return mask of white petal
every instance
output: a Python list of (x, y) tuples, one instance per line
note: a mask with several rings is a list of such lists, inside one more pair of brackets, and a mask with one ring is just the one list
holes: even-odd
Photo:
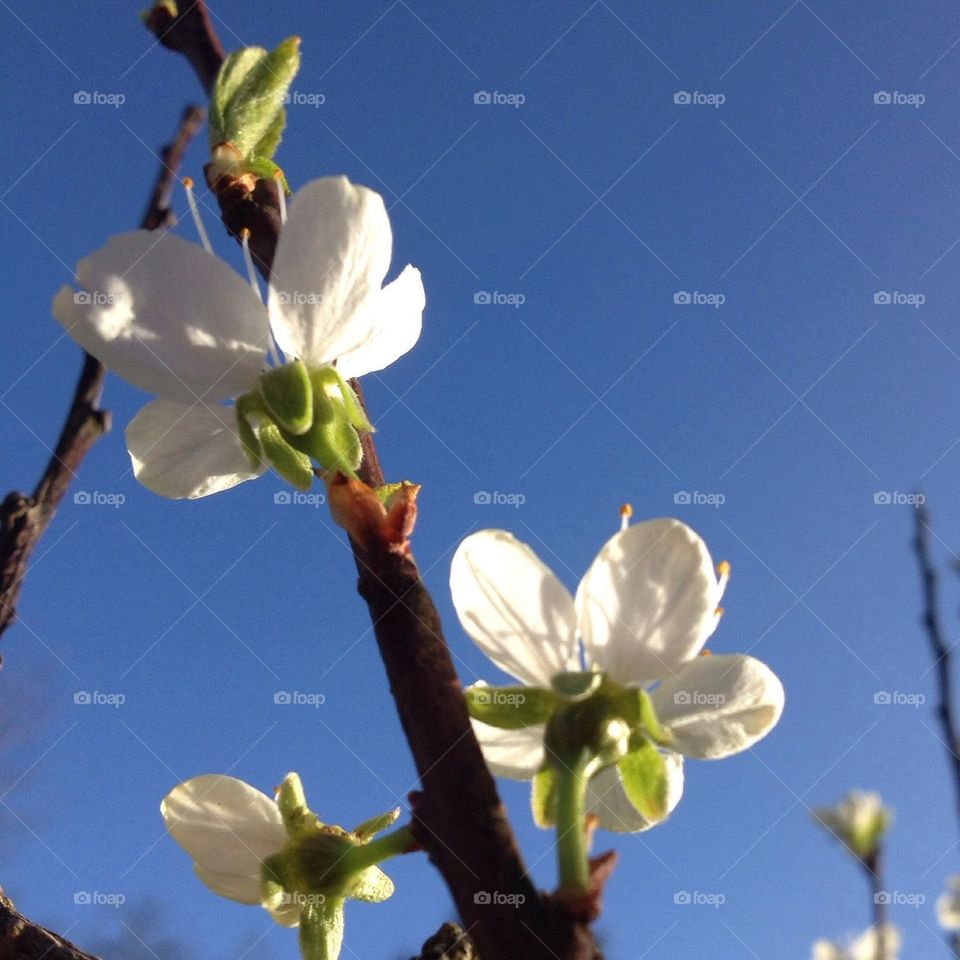
[(153, 492), (171, 499), (195, 499), (219, 492), (261, 475), (266, 468), (255, 471), (251, 468), (236, 431), (235, 416), (232, 408), (191, 405), (168, 400), (155, 400), (143, 407), (126, 428), (125, 436), (136, 478)]
[(843, 954), (841, 948), (831, 941), (824, 939), (820, 939), (814, 943), (812, 950), (812, 960), (843, 960)]
[(286, 834), (277, 805), (272, 799), (239, 779), (221, 775), (202, 775), (179, 784), (162, 800), (161, 809), (168, 831), (208, 876), (243, 877), (259, 876), (261, 862), (267, 857), (281, 850), (286, 840)]
[[(879, 928), (872, 927), (850, 946), (848, 953), (850, 960), (880, 960), (881, 956), (885, 960), (897, 960), (901, 946), (901, 937), (898, 929), (891, 924), (886, 924)], [(883, 947), (881, 952), (881, 942)]]
[(453, 602), (463, 628), (496, 665), (526, 685), (548, 687), (553, 677), (562, 671), (580, 669), (576, 659), (576, 615), (571, 595), (530, 547), (501, 530), (483, 530), (468, 537), (461, 543), (452, 560), (450, 582)]
[(544, 758), (544, 750), (543, 743), (545, 728), (542, 724), (516, 730), (504, 730), (473, 720), (473, 728), (484, 754), (485, 760), (494, 775), (516, 780), (527, 780), (532, 778), (542, 765)]
[(580, 584), (576, 599), (579, 623), (588, 659), (621, 684), (642, 684), (667, 675), (698, 653), (717, 624), (716, 608), (724, 585), (717, 579), (707, 547), (694, 531), (676, 519), (659, 519), (636, 524), (618, 533), (605, 544)]
[(340, 356), (337, 363), (338, 371), (346, 378), (358, 377), (384, 369), (406, 353), (416, 344), (421, 332), (425, 295), (419, 270), (408, 265), (394, 281), (386, 286), (379, 294), (371, 297), (364, 319), (368, 325), (365, 339), (349, 352)]
[(353, 184), (344, 177), (330, 177), (313, 180), (298, 191), (291, 204), (288, 219), (281, 231), (272, 270), (268, 304), (270, 319), (276, 340), (285, 354), (316, 364), (326, 363), (350, 352), (368, 338), (370, 318), (368, 300), (379, 293), (391, 259), (392, 234), (386, 209), (380, 195), (367, 188)]
[(198, 878), (213, 892), (223, 897), (245, 904), (260, 904), (262, 899), (261, 890), (261, 881), (259, 876), (239, 876), (222, 874), (207, 870), (195, 863), (194, 870)]
[(688, 756), (704, 759), (723, 758), (745, 750), (764, 737), (779, 720), (784, 706), (784, 689), (778, 677), (762, 662), (746, 655), (723, 655), (697, 658), (679, 669), (673, 677), (664, 680), (651, 694), (658, 719), (673, 733), (672, 748)]
[(174, 235), (141, 230), (115, 236), (103, 248), (78, 263), (77, 274), (82, 293), (63, 286), (54, 301), (53, 313), (74, 340), (113, 371), (133, 385), (158, 396), (187, 401), (202, 397), (217, 401), (250, 390), (263, 365), (268, 341), (267, 315), (252, 289), (223, 261)]
[[(637, 811), (626, 795), (618, 772), (615, 765), (602, 770), (589, 781), (586, 800), (586, 810), (597, 815), (602, 828), (615, 832), (632, 833), (645, 831), (665, 821), (650, 821)], [(667, 777), (667, 817), (674, 810), (682, 796), (684, 784), (683, 757), (673, 753), (667, 753), (664, 758)]]

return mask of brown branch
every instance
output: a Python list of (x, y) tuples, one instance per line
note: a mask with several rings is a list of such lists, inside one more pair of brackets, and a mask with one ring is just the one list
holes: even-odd
[[(98, 408), (106, 370), (95, 358), (85, 353), (83, 366), (60, 437), (40, 480), (30, 496), (16, 491), (9, 493), (0, 505), (0, 636), (15, 619), (17, 602), (32, 552), (48, 526), (83, 460), (96, 441), (110, 426), (109, 413)], [(170, 193), (181, 161), (188, 144), (203, 122), (205, 113), (201, 107), (190, 107), (185, 111), (175, 140), (161, 151), (162, 166), (142, 221), (143, 228), (154, 229), (171, 226), (174, 220), (170, 205)]]
[(99, 960), (94, 955), (84, 952), (68, 941), (43, 927), (33, 923), (16, 911), (13, 902), (0, 890), (0, 960)]
[(954, 707), (954, 696), (951, 663), (951, 652), (939, 617), (938, 576), (932, 561), (929, 540), (929, 517), (925, 506), (922, 502), (916, 507), (914, 545), (921, 577), (924, 601), (922, 623), (926, 631), (935, 663), (939, 694), (936, 715), (941, 726), (953, 778), (958, 817), (960, 815), (960, 741)]
[[(488, 960), (595, 960), (600, 956), (587, 924), (571, 915), (561, 902), (538, 895), (529, 878), (495, 785), (474, 734), (461, 689), (434, 604), (409, 549), (404, 530), (401, 547), (382, 536), (351, 537), (359, 578), (358, 589), (367, 603), (399, 716), (420, 776), (421, 791), (411, 797), (421, 841), (444, 878), (479, 955)], [(251, 191), (248, 183), (222, 178), (210, 184), (217, 195), (224, 225), (236, 237), (244, 226), (251, 232), (251, 248), (263, 276), (269, 276), (280, 228), (276, 183), (260, 179)], [(186, 55), (206, 90), (212, 85), (208, 66), (223, 56), (202, 0), (181, 15), (182, 24), (150, 16), (147, 25), (165, 24), (164, 44)], [(371, 486), (382, 485), (385, 477), (371, 436), (363, 439), (362, 481)]]

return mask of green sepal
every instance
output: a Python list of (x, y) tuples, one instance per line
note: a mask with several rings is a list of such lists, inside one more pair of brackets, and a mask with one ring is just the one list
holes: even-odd
[(394, 894), (395, 886), (392, 880), (378, 866), (371, 866), (361, 873), (356, 883), (349, 892), (349, 896), (354, 899), (370, 903), (378, 903), (384, 901)]
[(254, 46), (233, 52), (225, 61), (218, 75), (211, 98), (210, 115), (210, 146), (214, 149), (220, 142), (229, 142), (238, 150), (245, 163), (253, 158), (272, 159), (279, 143), (284, 121), (284, 99), (300, 66), (299, 37), (292, 37), (283, 41), (272, 53)]
[(351, 423), (339, 394), (332, 396), (328, 391), (328, 380), (316, 371), (311, 371), (310, 377), (314, 407), (312, 424), (309, 430), (300, 435), (286, 434), (286, 441), (294, 447), (317, 461), (324, 469), (340, 471), (354, 477), (362, 457), (362, 449), (358, 435)]
[(259, 440), (267, 460), (278, 474), (301, 491), (309, 490), (312, 484), (314, 473), (309, 457), (293, 447), (281, 433), (280, 429), (273, 423), (266, 423), (261, 425), (259, 432)]
[(546, 829), (554, 827), (557, 821), (557, 778), (556, 771), (551, 767), (545, 766), (533, 776), (531, 795), (531, 807), (534, 821), (537, 826)]
[(323, 383), (336, 386), (339, 390), (349, 422), (356, 430), (364, 432), (374, 432), (374, 427), (369, 421), (363, 408), (355, 392), (334, 366), (326, 366), (316, 372), (314, 376)]
[(657, 717), (652, 699), (645, 689), (638, 688), (624, 688), (617, 696), (617, 708), (621, 715), (642, 738), (648, 738), (662, 746), (669, 746), (673, 739), (669, 729), (661, 725)]
[(282, 854), (276, 854), (266, 858), (261, 864), (261, 891), (262, 905), (268, 909), (278, 909), (283, 903), (286, 895), (285, 874), (285, 863)]
[(603, 682), (603, 675), (595, 672), (568, 671), (556, 674), (550, 682), (555, 692), (566, 700), (577, 701), (585, 699), (598, 690)]
[(400, 815), (401, 811), (400, 806), (380, 815), (370, 818), (359, 825), (353, 830), (353, 834), (361, 841), (369, 838), (391, 826), (396, 822)]
[(301, 910), (299, 928), (299, 940), (302, 960), (338, 960), (343, 938), (343, 898), (326, 898), (320, 903), (311, 902), (304, 905)]
[(302, 360), (298, 359), (266, 371), (260, 376), (259, 383), (260, 392), (273, 420), (284, 430), (295, 435), (300, 435), (308, 431), (313, 422), (314, 403), (310, 377), (306, 366)]
[(253, 426), (250, 421), (251, 415), (259, 415), (263, 412), (259, 399), (251, 394), (238, 398), (235, 405), (235, 410), (238, 433), (246, 455), (253, 469), (259, 469), (263, 461), (263, 450)]
[(617, 766), (625, 792), (631, 803), (645, 818), (653, 822), (658, 822), (667, 816), (667, 776), (664, 756), (651, 741), (645, 740), (619, 761)]
[(558, 704), (558, 697), (550, 690), (519, 685), (515, 686), (495, 687), (484, 684), (475, 684), (464, 690), (469, 713), (474, 719), (500, 729), (521, 729), (540, 723), (546, 723)]

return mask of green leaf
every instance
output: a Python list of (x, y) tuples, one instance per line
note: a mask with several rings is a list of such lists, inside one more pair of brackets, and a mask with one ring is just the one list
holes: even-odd
[(267, 423), (260, 426), (259, 440), (267, 460), (280, 476), (302, 491), (310, 490), (314, 476), (313, 470), (309, 457), (300, 451), (293, 448), (274, 423)]
[(534, 821), (538, 827), (545, 829), (555, 826), (557, 821), (557, 777), (556, 772), (552, 767), (544, 766), (534, 777), (532, 781), (531, 804)]
[(364, 840), (369, 838), (389, 827), (393, 825), (399, 817), (401, 811), (399, 806), (387, 812), (369, 819), (365, 821), (356, 827), (353, 832), (359, 839)]
[(557, 697), (552, 691), (536, 687), (516, 686), (495, 687), (484, 684), (474, 684), (466, 689), (465, 694), (469, 714), (475, 719), (500, 729), (519, 729), (546, 722), (557, 705)]
[(268, 54), (266, 49), (259, 47), (247, 47), (233, 52), (226, 57), (217, 76), (211, 96), (209, 118), (209, 132), (211, 149), (229, 138), (226, 134), (226, 119), (230, 112), (231, 104), (239, 88), (254, 68), (261, 64)]
[(302, 360), (298, 359), (280, 366), (273, 368), (262, 374), (259, 381), (260, 390), (266, 405), (272, 416), (284, 430), (296, 435), (304, 434), (312, 426), (314, 405), (310, 379), (306, 366)]
[(619, 761), (617, 765), (626, 794), (635, 808), (647, 819), (657, 823), (667, 816), (667, 779), (665, 761), (663, 755), (651, 741), (647, 740)]
[(245, 48), (230, 55), (225, 62), (216, 81), (211, 102), (211, 148), (224, 141), (233, 143), (246, 162), (254, 157), (270, 160), (278, 147), (284, 122), (284, 100), (300, 65), (299, 37), (291, 37), (284, 41), (272, 53), (256, 47)]
[(343, 938), (343, 898), (327, 898), (317, 903), (308, 902), (301, 909), (299, 932), (300, 949), (303, 960), (338, 960)]
[(282, 110), (277, 116), (274, 121), (261, 138), (253, 150), (253, 159), (261, 159), (266, 163), (273, 163), (270, 159), (274, 156), (279, 146), (286, 123), (286, 111)]

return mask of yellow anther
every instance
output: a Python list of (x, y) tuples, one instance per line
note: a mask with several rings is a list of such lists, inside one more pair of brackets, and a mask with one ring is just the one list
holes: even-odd
[(708, 657), (712, 656), (712, 652), (708, 649), (704, 648), (700, 653), (700, 656), (704, 657)]
[(243, 227), (240, 231), (240, 238), (243, 240), (249, 240), (251, 236), (251, 230), (247, 227)]
[(718, 564), (717, 568), (717, 572), (719, 576), (724, 577), (730, 577), (731, 567), (728, 561), (723, 561)]
[(194, 182), (191, 176), (184, 176), (182, 179), (182, 183), (185, 188), (190, 189), (194, 186)]
[(632, 504), (626, 503), (620, 507), (621, 526), (621, 530), (625, 530), (629, 525), (629, 521), (633, 514)]

